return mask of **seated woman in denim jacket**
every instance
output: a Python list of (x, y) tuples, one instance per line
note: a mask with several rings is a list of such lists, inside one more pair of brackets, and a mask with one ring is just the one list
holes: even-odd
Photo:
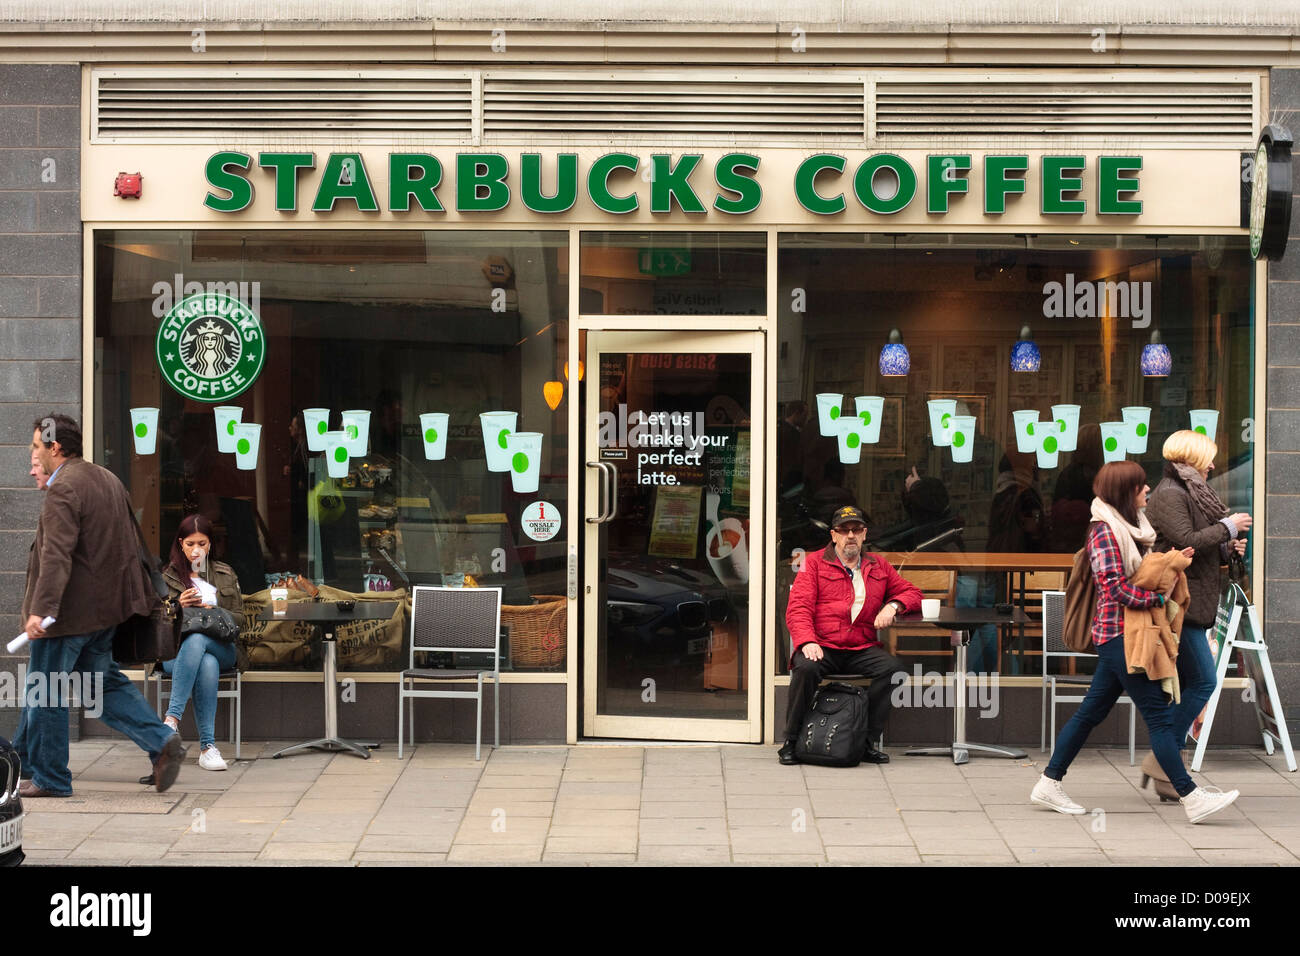
[[(175, 659), (163, 663), (164, 671), (172, 677), (170, 704), (164, 721), (177, 730), (187, 702), (193, 697), (196, 722), (200, 740), (199, 767), (214, 771), (227, 770), (227, 765), (215, 744), (214, 733), (219, 673), (236, 666), (238, 642), (226, 642), (198, 633), (185, 636)], [(241, 629), (244, 625), (243, 601), (237, 576), (229, 565), (208, 559), (211, 546), (213, 525), (205, 516), (194, 514), (183, 519), (172, 544), (169, 561), (162, 571), (172, 597), (183, 607), (220, 607), (228, 611)]]

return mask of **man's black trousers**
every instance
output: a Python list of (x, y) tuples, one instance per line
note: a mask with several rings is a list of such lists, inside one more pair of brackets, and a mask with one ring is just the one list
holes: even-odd
[(895, 672), (905, 672), (903, 665), (880, 645), (874, 645), (862, 650), (838, 650), (824, 647), (822, 660), (813, 661), (804, 656), (802, 649), (795, 651), (787, 707), (785, 740), (796, 738), (800, 733), (804, 716), (822, 679), (831, 674), (856, 674), (873, 679), (868, 689), (869, 740), (878, 745), (884, 732), (891, 708), (890, 697), (895, 685), (891, 678)]

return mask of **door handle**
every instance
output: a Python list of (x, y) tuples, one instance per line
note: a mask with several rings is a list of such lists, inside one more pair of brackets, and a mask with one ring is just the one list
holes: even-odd
[(610, 503), (609, 513), (605, 520), (611, 521), (618, 516), (618, 474), (617, 467), (611, 462), (602, 462), (608, 468), (608, 499)]
[(601, 473), (601, 488), (603, 492), (598, 491), (598, 497), (604, 497), (603, 507), (598, 500), (598, 513), (593, 517), (589, 517), (585, 519), (587, 523), (596, 524), (603, 523), (613, 518), (613, 513), (607, 511), (611, 499), (609, 489), (609, 472), (612, 467), (608, 463), (601, 461), (586, 461), (586, 467), (595, 468)]

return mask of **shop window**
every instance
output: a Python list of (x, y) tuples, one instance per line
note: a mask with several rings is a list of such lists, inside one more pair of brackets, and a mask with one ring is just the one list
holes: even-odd
[[(1163, 477), (1162, 443), (1174, 431), (1202, 426), (1218, 445), (1210, 483), (1233, 512), (1253, 510), (1254, 271), (1243, 236), (782, 235), (779, 248), (776, 510), (778, 517), (778, 673), (785, 673), (790, 644), (782, 621), (799, 551), (825, 547), (830, 537), (820, 526), (842, 504), (856, 504), (868, 512), (873, 550), (889, 553), (896, 564), (927, 564), (918, 554), (960, 550), (987, 560), (955, 578), (954, 601), (975, 606), (1006, 600), (1019, 575), (992, 569), (1007, 554), (1038, 555), (1022, 561), (1029, 589), (1051, 587), (1063, 576), (1050, 566), (1084, 545), (1093, 477), (1108, 453), (1102, 445), (1133, 440), (1125, 454), (1145, 467), (1153, 489)], [(1036, 641), (990, 631), (977, 637), (970, 656), (972, 670), (1037, 674)], [(1017, 413), (1039, 421), (1038, 435), (1067, 423), (1049, 455), (1016, 434)], [(881, 420), (856, 435), (861, 448), (845, 456), (836, 429), (862, 411)], [(941, 415), (968, 416), (958, 442), (935, 441), (934, 401)], [(944, 635), (903, 662), (939, 668)], [(907, 348), (906, 366), (884, 362), (881, 352), (896, 343)]]
[(766, 236), (761, 233), (680, 232), (584, 232), (581, 237), (581, 264), (580, 311), (584, 314), (636, 315), (766, 315)]
[[(567, 234), (550, 232), (97, 231), (95, 235), (95, 456), (127, 484), (152, 546), (165, 554), (181, 517), (198, 511), (214, 521), (214, 556), (234, 566), (246, 595), (288, 576), (351, 592), (400, 590), (419, 583), (501, 586), (514, 642), (505, 653), (506, 668), (560, 670), (565, 662), (565, 530), (546, 522), (567, 508)], [(405, 666), (406, 627), (393, 627), (340, 644), (340, 670), (394, 670)], [(282, 634), (252, 651), (255, 668), (313, 667), (303, 640)], [(193, 322), (175, 307), (198, 291), (234, 299), (244, 310), (219, 305), (214, 322)], [(136, 446), (133, 432), (157, 408), (155, 447)], [(547, 604), (544, 627), (535, 626), (537, 601)]]

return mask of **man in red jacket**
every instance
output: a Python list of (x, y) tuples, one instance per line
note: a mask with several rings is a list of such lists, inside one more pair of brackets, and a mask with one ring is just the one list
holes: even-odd
[(898, 660), (882, 649), (876, 630), (891, 626), (897, 613), (918, 612), (923, 594), (881, 558), (863, 551), (867, 530), (867, 517), (861, 509), (847, 505), (837, 510), (831, 519), (831, 543), (824, 551), (807, 554), (791, 590), (786, 617), (793, 648), (784, 744), (778, 754), (781, 764), (797, 764), (794, 749), (804, 716), (822, 679), (830, 673), (856, 673), (873, 679), (868, 691), (869, 731), (864, 761), (884, 764), (890, 760), (881, 748), (890, 708), (891, 676), (904, 669)]

